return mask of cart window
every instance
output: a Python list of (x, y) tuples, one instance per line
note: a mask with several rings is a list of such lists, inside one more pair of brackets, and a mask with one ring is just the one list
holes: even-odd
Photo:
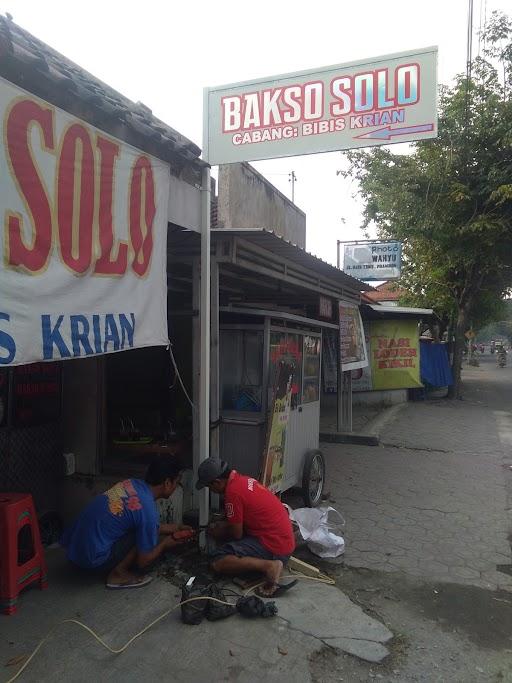
[(220, 361), (221, 399), (222, 409), (246, 412), (260, 412), (262, 408), (263, 331), (237, 330), (221, 330), (220, 339)]
[(291, 405), (292, 409), (297, 407), (301, 402), (302, 368), (302, 339), (301, 335), (295, 334), (289, 334), (282, 332), (272, 332), (270, 336), (270, 370), (269, 387), (271, 390), (270, 399), (272, 399), (274, 387), (276, 383), (279, 364), (281, 361), (289, 363), (293, 366), (294, 370), (292, 378), (292, 398)]
[(309, 336), (304, 336), (304, 372), (303, 395), (303, 403), (315, 402), (319, 400), (320, 355), (320, 347), (321, 343), (320, 338)]

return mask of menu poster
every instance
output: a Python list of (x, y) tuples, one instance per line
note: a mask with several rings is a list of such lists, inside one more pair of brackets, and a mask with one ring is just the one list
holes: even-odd
[(25, 427), (59, 420), (61, 409), (61, 368), (60, 363), (36, 363), (34, 364), (18, 366), (14, 368), (12, 398), (13, 404), (12, 417), (13, 427)]
[(363, 326), (358, 306), (340, 302), (339, 306), (340, 356), (343, 371), (352, 370), (367, 367), (368, 363)]

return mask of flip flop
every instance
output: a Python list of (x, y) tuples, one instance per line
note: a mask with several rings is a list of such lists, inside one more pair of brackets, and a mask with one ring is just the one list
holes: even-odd
[(270, 595), (266, 595), (261, 591), (261, 587), (255, 591), (259, 597), (270, 599), (279, 597), (286, 593), (290, 589), (298, 583), (298, 579), (296, 579), (286, 584), (276, 584), (276, 590)]
[(153, 580), (153, 576), (148, 575), (141, 577), (139, 581), (134, 581), (121, 584), (117, 584), (107, 583), (106, 588), (110, 590), (114, 590), (131, 589), (140, 588), (149, 584)]

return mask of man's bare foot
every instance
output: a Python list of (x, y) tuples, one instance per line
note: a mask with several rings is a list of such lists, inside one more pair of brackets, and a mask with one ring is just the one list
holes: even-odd
[(258, 593), (264, 597), (271, 597), (278, 587), (278, 583), (283, 569), (283, 563), (279, 560), (269, 561), (269, 566), (265, 574), (266, 581), (264, 585), (260, 587)]

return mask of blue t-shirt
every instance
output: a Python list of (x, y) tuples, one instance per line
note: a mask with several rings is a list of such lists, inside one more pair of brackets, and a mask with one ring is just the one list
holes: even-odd
[(147, 483), (138, 479), (128, 479), (115, 485), (103, 494), (96, 496), (81, 513), (75, 522), (64, 532), (60, 544), (67, 549), (67, 557), (75, 564), (86, 569), (99, 567), (108, 560), (114, 543), (131, 531), (135, 533), (136, 549), (142, 553), (151, 552), (159, 542), (159, 516), (151, 488)]

